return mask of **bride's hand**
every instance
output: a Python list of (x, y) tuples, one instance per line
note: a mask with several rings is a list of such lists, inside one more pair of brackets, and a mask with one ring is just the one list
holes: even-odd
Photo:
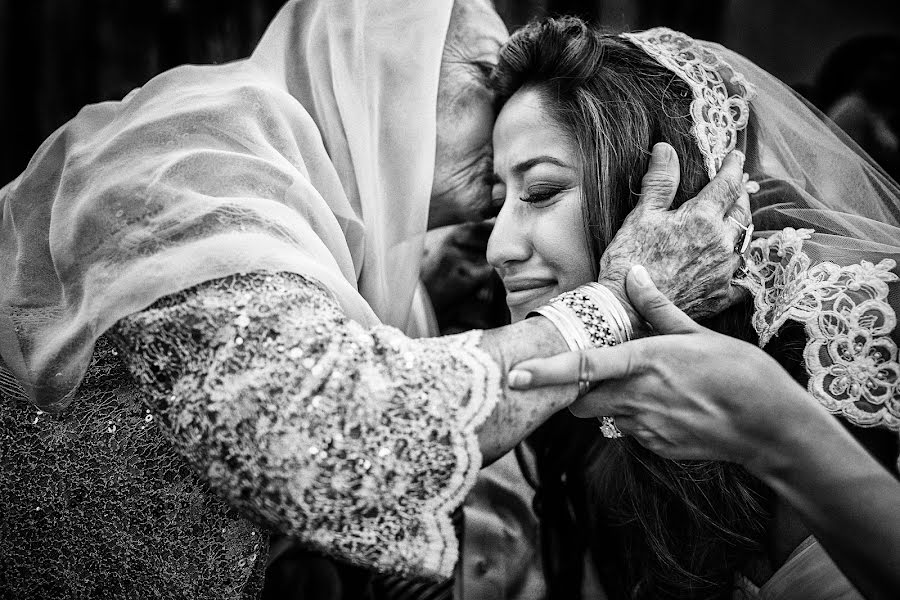
[(701, 327), (662, 296), (649, 280), (642, 284), (634, 278), (643, 270), (636, 267), (628, 277), (628, 292), (633, 304), (661, 335), (627, 342), (619, 345), (523, 361), (507, 374), (510, 385), (532, 379), (531, 387), (578, 381), (582, 355), (587, 379), (605, 381), (572, 405), (571, 410), (581, 417), (612, 416), (619, 429), (649, 449), (669, 459), (729, 460), (741, 464), (787, 502), (861, 593), (872, 598), (895, 598), (900, 585), (900, 520), (900, 484), (837, 419), (770, 357), (754, 346)]
[(628, 293), (633, 305), (660, 335), (627, 342), (621, 345), (583, 351), (584, 365), (578, 351), (543, 359), (532, 359), (515, 365), (509, 376), (521, 389), (578, 382), (581, 372), (592, 382), (602, 382), (572, 405), (569, 409), (578, 417), (614, 416), (616, 426), (651, 450), (667, 458), (730, 460), (757, 469), (779, 461), (804, 425), (829, 419), (827, 413), (777, 362), (754, 345), (703, 328), (665, 298), (639, 266), (628, 275)]
[[(662, 293), (693, 318), (715, 314), (735, 302), (743, 292), (730, 284), (734, 274), (739, 268), (741, 256), (734, 250), (744, 231), (730, 217), (745, 225), (750, 223), (749, 198), (743, 184), (743, 155), (737, 151), (729, 154), (715, 178), (694, 198), (686, 202), (676, 210), (669, 210), (680, 180), (677, 152), (668, 144), (660, 143), (654, 146), (648, 170), (642, 181), (640, 200), (600, 258), (598, 281), (612, 290), (629, 311), (625, 291), (625, 277), (633, 265), (640, 264), (646, 267)], [(633, 322), (637, 326), (634, 313), (630, 311)]]

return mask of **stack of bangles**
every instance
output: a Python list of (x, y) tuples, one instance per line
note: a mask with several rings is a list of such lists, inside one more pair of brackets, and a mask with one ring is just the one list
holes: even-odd
[[(597, 282), (592, 282), (557, 296), (548, 304), (533, 311), (528, 316), (540, 315), (548, 319), (558, 330), (571, 351), (581, 351), (592, 348), (615, 345), (633, 339), (633, 330), (630, 319), (621, 303), (608, 288)], [(588, 362), (582, 352), (580, 363), (578, 388), (580, 397), (589, 391), (592, 382), (588, 370)], [(622, 437), (611, 416), (599, 417), (601, 433), (607, 438), (617, 438)]]

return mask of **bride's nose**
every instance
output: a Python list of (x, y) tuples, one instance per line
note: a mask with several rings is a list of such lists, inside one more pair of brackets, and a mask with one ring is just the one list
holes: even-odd
[(531, 246), (528, 239), (528, 231), (520, 210), (516, 198), (507, 198), (496, 219), (487, 246), (487, 260), (494, 268), (499, 270), (514, 263), (527, 260), (531, 252)]

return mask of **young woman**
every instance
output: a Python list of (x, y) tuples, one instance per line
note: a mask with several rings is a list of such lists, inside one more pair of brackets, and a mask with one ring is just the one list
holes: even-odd
[[(682, 183), (674, 206), (683, 204), (717, 172), (726, 153), (736, 147), (746, 151), (754, 224), (767, 232), (752, 243), (740, 281), (754, 296), (706, 322), (714, 330), (763, 345), (776, 361), (757, 360), (752, 346), (733, 345), (750, 366), (739, 373), (718, 372), (684, 359), (677, 366), (699, 381), (730, 380), (737, 396), (764, 379), (789, 403), (797, 398), (795, 382), (781, 376), (786, 370), (829, 410), (841, 414), (860, 441), (888, 468), (895, 468), (900, 409), (895, 322), (900, 193), (896, 185), (775, 79), (738, 56), (664, 29), (617, 37), (595, 33), (575, 18), (534, 23), (516, 33), (504, 47), (493, 79), (502, 105), (494, 132), (496, 197), (504, 202), (488, 246), (488, 259), (504, 280), (514, 322), (548, 305), (566, 313), (560, 294), (592, 282), (605, 263), (607, 245), (635, 205), (638, 185), (654, 143), (670, 143), (673, 171)], [(860, 596), (811, 535), (809, 516), (741, 466), (730, 462), (666, 460), (647, 448), (680, 457), (699, 458), (672, 446), (638, 412), (622, 411), (604, 419), (601, 436), (596, 423), (559, 414), (531, 438), (537, 454), (537, 506), (542, 523), (546, 570), (551, 598), (573, 598), (594, 578), (612, 598), (855, 598)], [(701, 252), (711, 241), (700, 208), (685, 215), (697, 221), (691, 240)], [(553, 369), (532, 361), (510, 376), (551, 380)], [(599, 368), (583, 357), (576, 376), (555, 380), (586, 383)], [(698, 300), (714, 293), (701, 275), (693, 281)], [(736, 209), (723, 217), (747, 228), (750, 218)], [(881, 588), (854, 573), (854, 584), (867, 591)], [(870, 469), (865, 452), (854, 455), (860, 470)], [(603, 414), (575, 404), (576, 414)], [(677, 421), (662, 408), (658, 420)]]

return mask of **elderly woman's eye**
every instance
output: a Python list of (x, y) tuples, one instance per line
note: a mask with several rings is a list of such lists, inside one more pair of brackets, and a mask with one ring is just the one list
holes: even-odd
[(471, 63), (478, 73), (481, 79), (485, 82), (489, 82), (495, 65), (486, 61), (476, 60)]

